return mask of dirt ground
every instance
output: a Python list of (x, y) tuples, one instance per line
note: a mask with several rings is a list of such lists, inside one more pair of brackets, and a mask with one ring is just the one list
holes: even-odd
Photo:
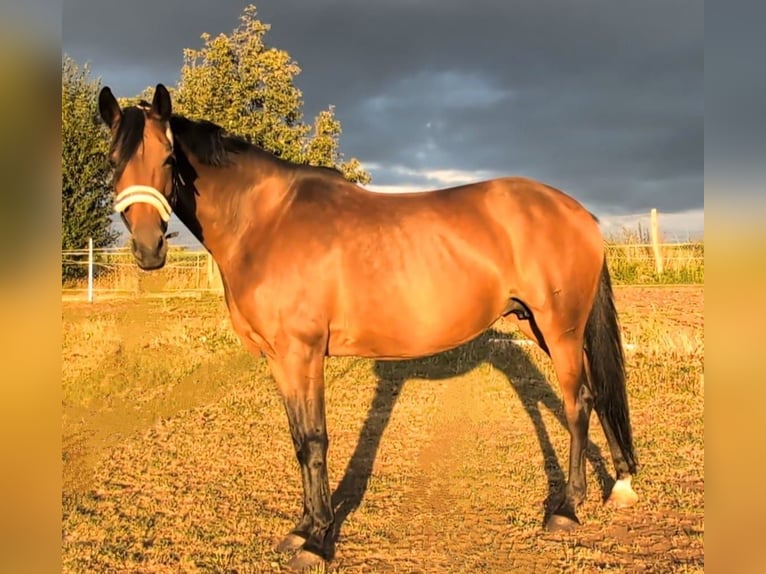
[[(588, 497), (577, 513), (583, 525), (571, 534), (548, 534), (541, 527), (548, 505), (565, 483), (569, 438), (563, 423), (560, 395), (548, 359), (535, 348), (508, 343), (505, 325), (454, 351), (417, 361), (381, 362), (351, 358), (330, 358), (326, 369), (330, 478), (339, 532), (335, 557), (327, 570), (340, 573), (385, 572), (702, 572), (704, 568), (704, 468), (703, 287), (616, 287), (616, 296), (627, 346), (630, 404), (640, 468), (634, 484), (640, 503), (631, 509), (615, 511), (601, 505), (611, 486), (613, 468), (598, 420), (593, 416), (587, 458)], [(63, 393), (64, 514), (61, 534), (65, 572), (281, 572), (288, 558), (273, 552), (273, 545), (292, 527), (301, 507), (300, 481), (283, 410), (264, 360), (248, 356), (231, 333), (223, 303), (219, 300), (138, 300), (64, 304)]]

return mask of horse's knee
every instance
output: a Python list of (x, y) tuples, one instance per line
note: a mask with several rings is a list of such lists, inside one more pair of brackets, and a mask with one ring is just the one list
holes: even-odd
[(311, 433), (302, 438), (300, 448), (300, 452), (299, 456), (303, 462), (311, 468), (320, 468), (325, 465), (325, 459), (329, 442), (326, 432)]

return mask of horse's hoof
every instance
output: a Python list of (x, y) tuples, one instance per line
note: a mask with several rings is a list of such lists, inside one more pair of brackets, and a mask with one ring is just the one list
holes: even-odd
[(579, 522), (575, 519), (560, 515), (554, 514), (551, 515), (546, 524), (546, 530), (553, 532), (569, 531), (579, 527)]
[(302, 547), (306, 540), (304, 537), (294, 533), (290, 533), (282, 539), (282, 541), (276, 546), (276, 551), (280, 553), (291, 553)]
[(617, 480), (613, 487), (610, 495), (605, 504), (606, 506), (616, 508), (616, 509), (627, 508), (634, 505), (638, 501), (638, 497), (631, 487), (631, 479), (629, 476), (628, 478)]
[(300, 550), (296, 554), (287, 564), (288, 570), (295, 572), (305, 572), (310, 569), (322, 566), (326, 564), (325, 560), (317, 554), (304, 550)]

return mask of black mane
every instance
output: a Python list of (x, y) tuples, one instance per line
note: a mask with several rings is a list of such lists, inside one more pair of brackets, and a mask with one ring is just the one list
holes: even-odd
[(124, 109), (117, 132), (113, 140), (110, 151), (110, 158), (116, 151), (118, 156), (114, 159), (115, 179), (118, 179), (129, 161), (133, 157), (142, 141), (145, 124), (145, 113), (140, 107), (129, 107)]
[(170, 120), (171, 129), (175, 137), (186, 146), (191, 153), (204, 164), (212, 166), (220, 166), (228, 164), (230, 153), (241, 153), (254, 147), (243, 138), (229, 134), (220, 126), (212, 122), (205, 120), (194, 121), (179, 115), (173, 115)]
[[(192, 120), (180, 115), (173, 115), (170, 119), (170, 126), (175, 138), (180, 142), (202, 163), (211, 166), (222, 166), (230, 163), (230, 155), (255, 150), (277, 161), (297, 167), (319, 170), (329, 175), (344, 177), (340, 171), (333, 167), (302, 165), (286, 161), (238, 136), (230, 134), (221, 126), (206, 120)], [(119, 176), (142, 142), (145, 125), (145, 110), (151, 108), (147, 102), (141, 101), (138, 105), (125, 108), (117, 133), (112, 144), (111, 153), (117, 152), (115, 163), (115, 177)]]
[(294, 163), (281, 158), (257, 145), (251, 143), (239, 136), (228, 133), (223, 127), (207, 120), (192, 120), (180, 115), (173, 115), (170, 120), (171, 129), (175, 137), (200, 161), (204, 164), (212, 166), (219, 166), (226, 165), (230, 160), (230, 154), (251, 151), (256, 151), (276, 161), (295, 167), (319, 170), (330, 175), (340, 176), (345, 179), (342, 173), (337, 168)]

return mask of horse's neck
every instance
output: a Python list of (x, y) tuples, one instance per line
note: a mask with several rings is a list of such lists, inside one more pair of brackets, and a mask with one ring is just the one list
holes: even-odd
[(190, 188), (186, 190), (177, 216), (212, 255), (222, 270), (232, 250), (236, 248), (246, 228), (265, 228), (269, 212), (273, 211), (274, 201), (280, 199), (280, 191), (286, 189), (286, 184), (273, 174), (260, 178), (258, 166), (243, 168), (214, 167), (203, 165), (191, 158), (190, 162), (198, 175)]

